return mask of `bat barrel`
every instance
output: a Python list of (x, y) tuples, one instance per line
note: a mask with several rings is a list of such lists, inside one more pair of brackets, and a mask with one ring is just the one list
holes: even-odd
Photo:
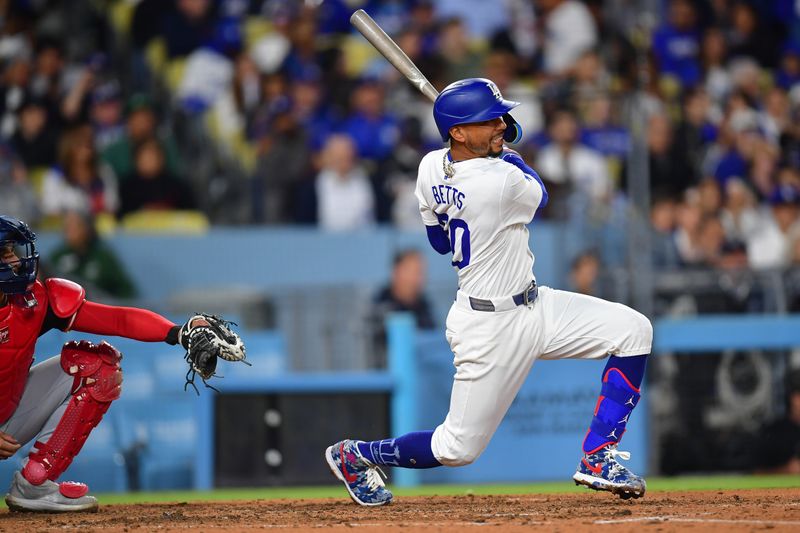
[(351, 16), (350, 21), (369, 42), (421, 92), (431, 100), (435, 100), (438, 95), (437, 91), (402, 50), (364, 10), (359, 9)]

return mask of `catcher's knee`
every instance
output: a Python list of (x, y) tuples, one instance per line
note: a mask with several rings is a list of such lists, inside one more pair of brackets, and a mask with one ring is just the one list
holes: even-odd
[(72, 395), (76, 395), (83, 391), (87, 392), (96, 402), (105, 403), (118, 399), (121, 393), (122, 371), (120, 364), (122, 357), (121, 353), (106, 341), (96, 344), (86, 341), (70, 341), (62, 346), (61, 359), (61, 365), (64, 372), (73, 377)]
[(434, 456), (442, 465), (449, 466), (464, 466), (473, 463), (481, 454), (487, 445), (489, 440), (475, 438), (467, 439), (456, 435), (442, 424), (434, 432), (432, 443), (432, 449)]

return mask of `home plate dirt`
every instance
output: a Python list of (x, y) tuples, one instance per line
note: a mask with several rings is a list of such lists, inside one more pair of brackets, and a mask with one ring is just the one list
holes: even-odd
[(229, 532), (265, 529), (283, 532), (318, 532), (322, 530), (380, 532), (384, 531), (456, 533), (469, 533), (474, 531), (519, 532), (534, 530), (571, 532), (674, 531), (800, 531), (800, 488), (779, 489), (667, 492), (650, 492), (643, 499), (623, 501), (606, 493), (583, 492), (566, 494), (481, 496), (399, 497), (390, 506), (375, 508), (360, 507), (345, 499), (227, 501), (165, 504), (105, 505), (96, 513), (49, 515), (0, 512), (0, 531), (19, 533), (55, 531), (130, 532), (162, 531), (167, 532)]

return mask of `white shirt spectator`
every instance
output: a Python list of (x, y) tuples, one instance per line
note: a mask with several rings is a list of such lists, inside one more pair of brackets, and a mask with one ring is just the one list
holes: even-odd
[(554, 9), (547, 16), (544, 39), (544, 70), (551, 74), (558, 74), (571, 67), (584, 51), (593, 47), (597, 44), (597, 30), (591, 14), (587, 7), (582, 3), (576, 0), (566, 0)]
[(584, 192), (594, 201), (605, 202), (610, 196), (612, 186), (608, 171), (608, 166), (604, 157), (598, 152), (585, 146), (577, 144), (570, 149), (568, 157), (565, 158), (559, 145), (551, 143), (540, 152), (535, 168), (544, 179), (559, 184), (571, 183), (575, 188)]
[[(55, 167), (48, 170), (43, 177), (41, 205), (43, 215), (60, 215), (66, 211), (73, 210), (84, 212), (90, 212), (94, 211), (91, 199), (86, 191), (74, 185), (67, 180), (61, 170)], [(111, 168), (106, 165), (99, 165), (98, 174), (102, 183), (102, 196), (103, 212), (115, 213), (119, 206), (119, 201), (116, 178)]]
[(365, 172), (359, 168), (355, 168), (343, 176), (332, 170), (322, 170), (317, 177), (316, 186), (318, 209), (318, 220), (320, 228), (336, 231), (348, 231), (370, 226), (374, 223), (374, 199), (371, 185)]

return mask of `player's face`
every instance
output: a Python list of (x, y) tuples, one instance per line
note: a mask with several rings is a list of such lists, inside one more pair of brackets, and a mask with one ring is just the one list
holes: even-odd
[(461, 125), (456, 127), (463, 138), (463, 142), (466, 149), (477, 157), (495, 157), (501, 154), (503, 149), (503, 134), (507, 126), (503, 120), (499, 117), (494, 119), (475, 123)]
[(10, 264), (15, 272), (18, 270), (20, 261), (18, 256), (16, 254), (13, 245), (4, 243), (0, 247), (0, 262), (6, 264)]

